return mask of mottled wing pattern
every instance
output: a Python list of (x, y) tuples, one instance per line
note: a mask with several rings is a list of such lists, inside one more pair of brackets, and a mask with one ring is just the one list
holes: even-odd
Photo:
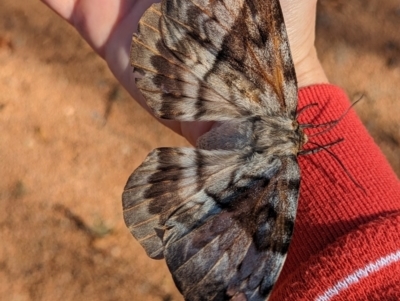
[(137, 85), (147, 99), (147, 103), (156, 115), (162, 118), (187, 121), (198, 120), (215, 120), (220, 121), (247, 116), (281, 114), (294, 119), (297, 105), (297, 92), (296, 79), (283, 19), (278, 0), (267, 1), (263, 0), (169, 0), (152, 6), (144, 15), (139, 23), (138, 34), (133, 37), (131, 59), (137, 73)]
[(130, 177), (123, 193), (124, 219), (131, 232), (152, 258), (165, 258), (177, 286), (187, 300), (265, 300), (269, 295), (283, 265), (293, 231), (300, 181), (300, 174), (296, 158), (299, 133), (292, 134), (297, 104), (297, 85), (283, 19), (278, 0), (163, 0), (161, 4), (153, 4), (143, 16), (132, 42), (131, 59), (136, 75), (136, 82), (153, 112), (161, 118), (188, 121), (210, 120), (222, 122), (221, 126), (202, 136), (197, 145), (205, 149), (163, 148), (154, 150)]
[(161, 148), (153, 151), (129, 179), (123, 195), (124, 218), (131, 232), (143, 246), (151, 258), (165, 258), (177, 286), (187, 300), (265, 300), (277, 279), (286, 255), (293, 229), (296, 210), (300, 178), (296, 156), (281, 158), (271, 155), (254, 153), (250, 147), (240, 151), (206, 150), (186, 148)]

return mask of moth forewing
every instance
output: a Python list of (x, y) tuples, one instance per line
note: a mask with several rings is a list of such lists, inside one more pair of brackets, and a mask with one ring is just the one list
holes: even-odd
[(210, 132), (199, 138), (197, 148), (162, 148), (152, 151), (143, 164), (136, 169), (128, 181), (123, 194), (124, 219), (131, 232), (152, 258), (165, 258), (177, 286), (187, 300), (266, 300), (270, 294), (284, 263), (293, 231), (300, 181), (300, 174), (296, 157), (304, 136), (294, 120), (297, 104), (296, 79), (283, 19), (278, 0), (228, 0), (203, 1), (163, 0), (161, 4), (155, 4), (143, 15), (132, 43), (131, 60), (137, 74), (136, 83), (153, 112), (159, 117), (183, 121), (211, 120), (220, 122)]

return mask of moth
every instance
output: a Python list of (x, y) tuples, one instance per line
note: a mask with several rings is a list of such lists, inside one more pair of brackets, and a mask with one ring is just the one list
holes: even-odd
[(299, 193), (300, 175), (297, 157), (307, 139), (296, 119), (297, 103), (297, 83), (279, 0), (164, 0), (148, 8), (139, 23), (138, 33), (134, 34), (131, 49), (131, 62), (135, 71), (137, 85), (155, 115), (161, 118), (183, 121), (216, 121), (214, 128), (198, 139), (196, 148), (160, 148), (153, 150), (129, 178), (123, 193), (123, 208), (126, 225), (151, 258), (158, 259), (164, 258), (178, 288), (186, 300), (267, 300), (285, 261), (293, 231)]

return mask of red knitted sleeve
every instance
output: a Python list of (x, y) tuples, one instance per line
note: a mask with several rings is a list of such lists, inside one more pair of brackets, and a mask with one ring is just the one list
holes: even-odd
[[(311, 138), (311, 133), (320, 132), (321, 128), (308, 131), (309, 141), (324, 145), (341, 138), (346, 140), (328, 149), (343, 163), (344, 168), (326, 151), (299, 157), (302, 178), (298, 210), (292, 242), (285, 265), (270, 300), (393, 300), (400, 300), (400, 183), (378, 147), (371, 138), (353, 110), (348, 113), (332, 130)], [(318, 106), (310, 108), (299, 116), (299, 122), (319, 124), (334, 120), (343, 114), (351, 104), (342, 90), (332, 85), (317, 85), (301, 89), (299, 93), (299, 109), (311, 103), (318, 103)], [(361, 184), (362, 189), (356, 186), (347, 173), (351, 174), (355, 181)], [(313, 148), (315, 145), (307, 144), (303, 148)]]

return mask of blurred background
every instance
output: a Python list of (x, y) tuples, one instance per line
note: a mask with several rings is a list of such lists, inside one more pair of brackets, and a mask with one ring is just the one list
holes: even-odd
[[(98, 58), (72, 28), (39, 2), (2, 0), (0, 12), (0, 131), (0, 299), (14, 301), (45, 300), (183, 300), (175, 288), (163, 261), (149, 260), (137, 242), (132, 239), (122, 220), (121, 193), (129, 174), (140, 164), (151, 149), (160, 146), (178, 146), (187, 145), (184, 140), (159, 124), (134, 102), (112, 76), (104, 62)], [(319, 55), (330, 81), (344, 88), (351, 101), (364, 98), (355, 108), (366, 127), (386, 156), (396, 173), (400, 177), (400, 2), (396, 0), (319, 0), (317, 30), (317, 46)]]

